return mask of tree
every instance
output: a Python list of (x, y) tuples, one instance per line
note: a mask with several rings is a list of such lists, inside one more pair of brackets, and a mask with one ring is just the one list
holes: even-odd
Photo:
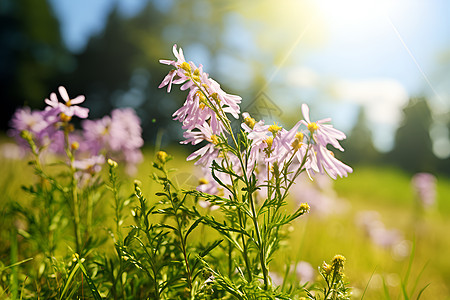
[(53, 88), (56, 78), (67, 69), (71, 59), (63, 44), (59, 30), (59, 24), (46, 0), (2, 0), (0, 7), (0, 85), (1, 111), (0, 125), (2, 129), (7, 128), (10, 117), (16, 108), (25, 104), (32, 107), (40, 107), (44, 105), (43, 100)]
[(408, 104), (403, 110), (404, 117), (401, 125), (396, 132), (394, 149), (387, 155), (390, 161), (408, 171), (413, 172), (432, 172), (436, 171), (437, 164), (437, 160), (432, 151), (432, 142), (430, 136), (430, 127), (432, 123), (432, 115), (426, 98), (411, 98)]
[(360, 107), (357, 120), (352, 130), (349, 135), (348, 139), (344, 140), (342, 143), (345, 150), (340, 156), (342, 156), (343, 160), (351, 164), (374, 163), (378, 160), (380, 155), (374, 146), (372, 138), (372, 133), (368, 126), (364, 108)]

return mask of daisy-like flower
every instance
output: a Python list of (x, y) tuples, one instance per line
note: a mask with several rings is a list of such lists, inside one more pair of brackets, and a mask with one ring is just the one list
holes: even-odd
[(228, 94), (222, 90), (217, 82), (210, 78), (208, 74), (204, 72), (202, 64), (198, 67), (192, 62), (186, 62), (181, 47), (178, 52), (175, 44), (172, 50), (177, 60), (160, 60), (161, 63), (173, 66), (177, 69), (170, 71), (168, 75), (164, 78), (159, 87), (168, 86), (168, 92), (170, 92), (172, 84), (182, 84), (180, 90), (189, 90), (187, 98), (182, 107), (173, 114), (174, 119), (180, 121), (183, 125), (183, 129), (188, 130), (193, 130), (204, 123), (208, 122), (215, 134), (219, 134), (224, 131), (225, 127), (223, 118), (227, 118), (225, 114), (230, 113), (233, 117), (238, 118), (240, 113), (239, 104), (241, 101), (241, 97)]
[(327, 118), (316, 122), (311, 122), (309, 116), (309, 109), (307, 105), (303, 103), (302, 110), (304, 120), (300, 121), (302, 124), (306, 125), (311, 135), (311, 142), (308, 156), (311, 161), (310, 169), (309, 172), (314, 174), (317, 171), (322, 174), (327, 173), (331, 178), (335, 179), (338, 177), (346, 177), (348, 173), (352, 173), (353, 169), (335, 158), (333, 153), (325, 147), (329, 144), (342, 151), (344, 150), (339, 143), (339, 140), (345, 139), (345, 134), (342, 132), (336, 129), (331, 125), (327, 124), (331, 119)]
[(324, 146), (331, 144), (335, 148), (344, 151), (344, 150), (339, 143), (339, 140), (342, 140), (346, 138), (344, 133), (332, 127), (332, 125), (328, 124), (331, 120), (331, 118), (328, 118), (313, 122), (310, 121), (309, 112), (309, 108), (306, 104), (302, 104), (302, 113), (305, 120), (299, 121), (308, 127), (308, 129), (311, 133), (312, 137), (316, 144)]
[(78, 170), (84, 172), (88, 173), (92, 175), (93, 175), (101, 171), (102, 165), (105, 163), (105, 159), (103, 155), (99, 155), (97, 156), (93, 156), (85, 159), (79, 160), (75, 160), (73, 163), (73, 167)]
[(209, 167), (213, 161), (219, 157), (219, 149), (216, 147), (219, 143), (219, 136), (215, 135), (211, 127), (205, 122), (202, 126), (198, 126), (196, 131), (187, 130), (183, 135), (186, 139), (186, 140), (179, 142), (183, 144), (189, 144), (196, 145), (203, 141), (207, 141), (207, 144), (201, 148), (197, 150), (187, 157), (187, 160), (193, 160), (200, 156), (200, 159), (194, 164)]
[(144, 159), (140, 149), (144, 143), (142, 136), (142, 130), (139, 117), (136, 114), (133, 109), (129, 108), (124, 109), (116, 109), (111, 112), (111, 117), (106, 116), (98, 120), (85, 120), (82, 122), (83, 132), (85, 139), (85, 146), (92, 155), (97, 155), (101, 152), (117, 160), (126, 162), (126, 166), (128, 174), (133, 174), (136, 170), (136, 165)]
[(77, 105), (84, 102), (85, 98), (82, 94), (72, 99), (69, 96), (66, 90), (63, 86), (59, 86), (58, 90), (61, 97), (65, 103), (59, 102), (57, 97), (55, 93), (51, 93), (49, 99), (45, 99), (45, 103), (49, 106), (45, 110), (56, 110), (61, 113), (61, 117), (63, 120), (68, 119), (70, 120), (71, 117), (74, 116), (84, 119), (88, 117), (89, 109)]
[(50, 125), (46, 120), (45, 116), (46, 116), (45, 112), (39, 111), (31, 111), (31, 109), (27, 107), (23, 107), (25, 108), (18, 109), (14, 114), (10, 122), (12, 129), (11, 133), (14, 135), (20, 134), (20, 132), (25, 130), (31, 132), (35, 136), (40, 136), (44, 130)]
[(26, 149), (29, 145), (20, 137), (21, 131), (26, 131), (32, 134), (35, 143), (39, 146), (43, 146), (49, 144), (51, 139), (53, 139), (57, 133), (56, 121), (58, 120), (54, 111), (36, 111), (26, 107), (17, 110), (14, 114), (10, 122), (11, 130), (7, 131), (9, 135), (15, 137), (18, 143)]

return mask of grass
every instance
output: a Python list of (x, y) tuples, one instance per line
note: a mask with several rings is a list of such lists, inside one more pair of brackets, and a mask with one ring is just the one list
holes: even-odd
[[(276, 258), (271, 265), (271, 271), (282, 273), (286, 259), (308, 261), (317, 269), (324, 260), (328, 261), (336, 254), (342, 254), (347, 258), (346, 273), (356, 299), (360, 299), (364, 293), (364, 299), (417, 299), (422, 288), (430, 284), (421, 295), (422, 299), (450, 299), (450, 259), (448, 255), (450, 240), (447, 236), (450, 229), (450, 204), (448, 197), (450, 193), (450, 178), (438, 177), (437, 196), (437, 205), (429, 211), (418, 213), (410, 183), (411, 176), (395, 168), (378, 166), (355, 167), (354, 173), (347, 178), (337, 180), (334, 184), (334, 188), (337, 193), (339, 212), (330, 207), (331, 213), (326, 216), (321, 216), (313, 211), (309, 216), (301, 218), (294, 223), (289, 243), (281, 253), (286, 253)], [(414, 255), (401, 257), (394, 255), (392, 251), (373, 244), (360, 228), (355, 225), (355, 218), (359, 211), (373, 210), (379, 212), (381, 220), (388, 229), (399, 229), (406, 241), (401, 245), (407, 253), (411, 253), (414, 246)], [(21, 184), (30, 182), (34, 177), (25, 161), (14, 161), (0, 158), (0, 187), (2, 195), (0, 202), (0, 211), (4, 211), (6, 199), (25, 203), (29, 200), (20, 188)], [(184, 148), (178, 147), (166, 150), (176, 158), (170, 165), (178, 168), (174, 181), (185, 187), (196, 187), (199, 177), (192, 168), (193, 163), (185, 163), (184, 159), (187, 155)], [(149, 175), (152, 171), (150, 163), (153, 159), (153, 151), (146, 148), (144, 161), (135, 177), (141, 181), (147, 197), (151, 200), (157, 187), (152, 182)], [(9, 233), (2, 230), (7, 225), (0, 222), (0, 237), (8, 239)], [(132, 191), (132, 178), (123, 183), (127, 194)]]

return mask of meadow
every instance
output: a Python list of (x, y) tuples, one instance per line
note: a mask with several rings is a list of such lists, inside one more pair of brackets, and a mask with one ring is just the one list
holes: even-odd
[[(447, 255), (450, 206), (445, 200), (450, 191), (449, 179), (426, 173), (408, 174), (387, 166), (350, 166), (338, 159), (330, 148), (345, 151), (341, 144), (347, 135), (332, 126), (330, 117), (311, 122), (308, 104), (301, 105), (302, 118), (291, 128), (266, 124), (240, 109), (242, 97), (227, 93), (199, 66), (185, 60), (182, 49), (173, 45), (175, 60), (159, 60), (172, 68), (159, 85), (170, 93), (173, 85), (179, 85), (182, 91), (189, 90), (185, 102), (171, 117), (182, 123), (183, 139), (180, 143), (193, 145), (197, 150), (191, 153), (192, 147), (160, 149), (160, 143), (145, 149), (140, 118), (132, 108), (116, 108), (100, 119), (89, 119), (89, 108), (80, 105), (86, 100), (82, 94), (72, 99), (63, 85), (43, 101), (48, 105), (44, 110), (18, 109), (11, 118), (11, 134), (19, 145), (6, 141), (1, 144), (0, 186), (2, 193), (0, 295), (9, 299), (259, 299), (338, 300), (361, 299), (443, 299), (449, 295), (449, 261)], [(233, 119), (240, 119), (240, 131), (232, 126)]]
[[(306, 216), (294, 221), (289, 228), (289, 237), (269, 266), (273, 277), (282, 276), (286, 270), (286, 261), (307, 262), (314, 268), (314, 280), (319, 278), (317, 270), (322, 263), (337, 254), (346, 256), (345, 274), (352, 291), (352, 299), (417, 299), (420, 293), (421, 299), (450, 299), (450, 260), (448, 256), (450, 241), (448, 237), (450, 208), (448, 196), (450, 192), (450, 179), (438, 176), (436, 205), (426, 210), (420, 209), (411, 186), (411, 175), (389, 166), (353, 166), (355, 171), (346, 178), (335, 181), (325, 181), (319, 189), (316, 182), (311, 184), (316, 186), (316, 192), (304, 195), (311, 195), (311, 199), (300, 199), (311, 204), (311, 212)], [(11, 268), (6, 268), (13, 260), (20, 261), (29, 258), (22, 256), (21, 251), (27, 247), (26, 241), (19, 235), (19, 247), (16, 251), (17, 257), (10, 257), (11, 237), (11, 218), (6, 216), (8, 202), (19, 202), (25, 209), (31, 200), (28, 194), (20, 187), (37, 179), (26, 160), (2, 156), (0, 160), (1, 210), (4, 216), (0, 225), (1, 255), (2, 297), (11, 296), (11, 283), (6, 279), (11, 277)], [(122, 188), (125, 194), (132, 193), (134, 177), (142, 182), (142, 189), (150, 201), (155, 201), (156, 184), (148, 176), (153, 172), (150, 162), (154, 160), (155, 153), (154, 149), (144, 148), (144, 162), (139, 166), (137, 174), (132, 177), (127, 177), (121, 172), (123, 181)], [(173, 178), (182, 188), (193, 188), (199, 179), (192, 162), (185, 163), (186, 149), (176, 145), (166, 151), (175, 157), (169, 164), (177, 169)], [(390, 241), (374, 241), (360, 223), (375, 216), (380, 228), (392, 233)], [(102, 220), (104, 232), (98, 232), (99, 235), (106, 235), (106, 229), (113, 225), (113, 198), (104, 197), (100, 210), (106, 217)], [(38, 266), (30, 262), (24, 262), (15, 269), (19, 289), (23, 286), (28, 277), (27, 271), (33, 273)], [(310, 187), (303, 186), (298, 190), (292, 190), (286, 210), (292, 209), (297, 201), (295, 194)], [(126, 213), (130, 215), (123, 227), (129, 226), (131, 220), (131, 207), (138, 204), (134, 202)], [(104, 251), (111, 251), (111, 240), (99, 247)], [(190, 239), (200, 239), (198, 231)], [(8, 144), (4, 140), (1, 145), (3, 151)], [(216, 233), (209, 232), (209, 239), (213, 239)], [(106, 182), (107, 172), (103, 172), (102, 176)], [(84, 297), (89, 298), (87, 291)]]

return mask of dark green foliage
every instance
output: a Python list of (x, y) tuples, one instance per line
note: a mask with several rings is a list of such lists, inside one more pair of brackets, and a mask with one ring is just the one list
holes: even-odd
[(404, 118), (401, 125), (397, 131), (395, 139), (395, 144), (394, 148), (389, 154), (390, 161), (404, 169), (411, 172), (436, 172), (437, 160), (432, 151), (432, 142), (430, 136), (430, 127), (432, 123), (431, 111), (425, 98), (412, 98), (404, 109)]

